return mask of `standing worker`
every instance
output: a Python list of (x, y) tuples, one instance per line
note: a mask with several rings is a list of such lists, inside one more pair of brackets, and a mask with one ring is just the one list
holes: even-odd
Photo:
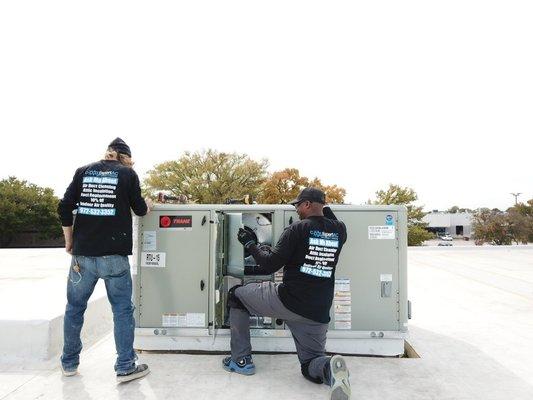
[(292, 333), (304, 377), (315, 383), (328, 384), (331, 388), (331, 399), (339, 400), (350, 398), (351, 393), (348, 370), (344, 359), (338, 355), (331, 357), (325, 355), (326, 334), (330, 318), (329, 316), (334, 294), (335, 270), (342, 247), (347, 237), (345, 224), (337, 219), (329, 207), (325, 207), (325, 193), (315, 188), (304, 188), (292, 203), (301, 219), (285, 229), (275, 247), (258, 246), (254, 234), (241, 228), (238, 234), (238, 239), (255, 259), (258, 266), (245, 268), (245, 275), (260, 275), (271, 274), (284, 266), (283, 283), (277, 285), (270, 281), (236, 286), (229, 290), (228, 303), (230, 309), (231, 355), (223, 360), (224, 369), (246, 375), (255, 374), (255, 367), (252, 361), (249, 324), (250, 314), (283, 319)]
[[(108, 298), (113, 312), (115, 345), (118, 357), (115, 366), (116, 375), (119, 382), (125, 382), (145, 376), (150, 372), (146, 364), (136, 364), (137, 357), (133, 349), (135, 321), (133, 315), (134, 307), (132, 303), (132, 282), (129, 262), (127, 256), (132, 254), (132, 220), (131, 209), (138, 216), (146, 215), (152, 202), (142, 199), (138, 175), (134, 172), (130, 148), (122, 139), (117, 138), (109, 144), (103, 160), (78, 168), (58, 207), (58, 211), (62, 223), (66, 250), (72, 256), (67, 285), (67, 304), (64, 319), (64, 345), (61, 360), (62, 371), (65, 376), (76, 376), (82, 344), (80, 336), (88, 301), (99, 278), (104, 280)], [(77, 211), (73, 228), (73, 210)]]

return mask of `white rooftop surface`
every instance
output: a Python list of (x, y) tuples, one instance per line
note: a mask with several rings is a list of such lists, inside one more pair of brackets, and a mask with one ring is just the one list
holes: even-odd
[[(409, 249), (409, 297), (413, 304), (413, 318), (410, 322), (410, 342), (421, 358), (407, 359), (360, 357), (347, 357), (354, 399), (495, 399), (532, 400), (533, 394), (533, 246), (467, 247)], [(113, 368), (115, 354), (112, 334), (83, 351), (79, 377), (62, 378), (56, 359), (47, 362), (34, 369), (27, 366), (0, 366), (0, 400), (9, 399), (225, 399), (243, 398), (328, 399), (328, 388), (305, 381), (300, 372), (296, 355), (254, 355), (257, 371), (255, 376), (247, 377), (225, 372), (220, 365), (222, 355), (140, 354), (140, 361), (148, 363), (152, 371), (145, 379), (120, 385), (115, 382)], [(58, 267), (60, 280), (56, 287), (58, 293), (64, 297), (65, 267)], [(44, 297), (42, 308), (60, 301), (51, 299), (55, 292)], [(1, 272), (0, 290), (7, 286), (5, 273)], [(2, 314), (6, 305), (15, 303), (11, 297), (8, 304), (2, 292)], [(45, 250), (37, 250), (32, 254), (40, 260), (37, 254)], [(35, 296), (33, 302), (41, 299)]]
[[(66, 303), (66, 285), (71, 257), (62, 249), (0, 249), (0, 363), (23, 364), (32, 367), (51, 357), (55, 357), (62, 347), (63, 316)], [(82, 336), (87, 344), (93, 343), (108, 333), (112, 326), (111, 317), (104, 284), (99, 281), (90, 300), (85, 316), (85, 324)]]
[[(0, 320), (45, 320), (54, 318), (64, 313), (66, 302), (66, 286), (71, 257), (64, 249), (55, 248), (53, 249), (0, 249), (0, 315)], [(93, 294), (92, 300), (106, 295), (104, 283), (99, 281)]]

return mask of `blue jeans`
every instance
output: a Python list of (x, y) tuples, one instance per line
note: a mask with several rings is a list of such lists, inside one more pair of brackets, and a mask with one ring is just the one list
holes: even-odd
[[(132, 282), (128, 257), (119, 255), (97, 257), (73, 256), (67, 284), (67, 304), (64, 319), (64, 345), (61, 360), (64, 369), (68, 371), (76, 370), (79, 364), (79, 356), (82, 349), (80, 334), (84, 320), (84, 314), (89, 299), (99, 278), (104, 280), (108, 298), (113, 312), (115, 345), (118, 356), (115, 366), (115, 372), (122, 374), (132, 372), (136, 367), (135, 362), (137, 358), (133, 348), (135, 322), (133, 315), (134, 307), (132, 301)], [(79, 273), (75, 268), (76, 262), (79, 267)]]

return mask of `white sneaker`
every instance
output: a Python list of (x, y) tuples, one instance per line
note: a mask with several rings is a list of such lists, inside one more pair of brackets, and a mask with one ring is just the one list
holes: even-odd
[(349, 379), (349, 372), (345, 361), (343, 357), (339, 355), (334, 355), (336, 356), (331, 357), (329, 364), (330, 370), (330, 387), (331, 385), (330, 398), (332, 400), (345, 400), (350, 399), (351, 395), (351, 389)]

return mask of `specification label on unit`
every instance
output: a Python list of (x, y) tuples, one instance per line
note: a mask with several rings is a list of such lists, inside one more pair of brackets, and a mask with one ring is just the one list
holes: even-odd
[(154, 267), (163, 268), (167, 265), (165, 263), (166, 253), (162, 252), (141, 252), (141, 267)]
[(335, 279), (334, 298), (334, 325), (335, 329), (340, 329), (351, 330), (351, 298), (350, 279)]
[(143, 251), (155, 251), (157, 246), (156, 243), (156, 231), (143, 231), (142, 234), (142, 247)]
[(385, 226), (368, 226), (368, 240), (372, 240), (395, 239), (395, 226), (387, 225)]
[(179, 325), (179, 315), (181, 314), (173, 313), (162, 314), (162, 326), (165, 327), (178, 327)]
[(205, 327), (205, 313), (167, 313), (162, 315), (162, 327)]
[(186, 322), (188, 327), (204, 327), (205, 323), (205, 314), (203, 313), (187, 313), (186, 316)]

